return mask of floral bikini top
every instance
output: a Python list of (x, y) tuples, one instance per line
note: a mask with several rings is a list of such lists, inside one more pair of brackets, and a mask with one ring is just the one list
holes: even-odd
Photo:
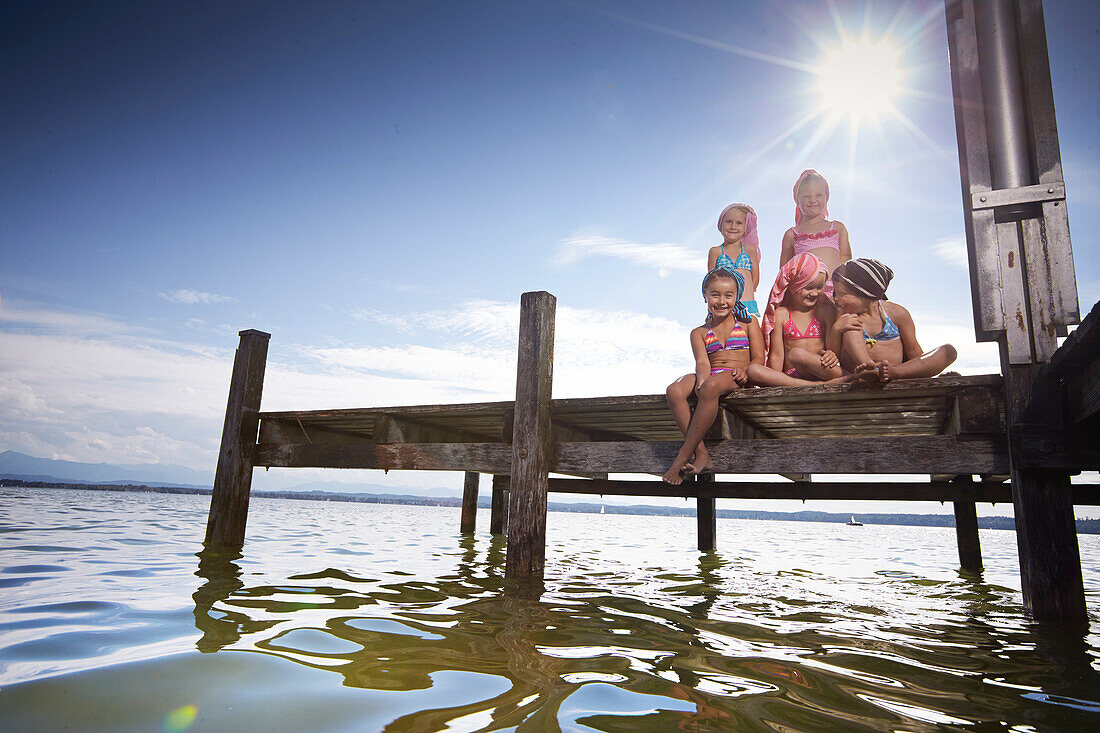
[(863, 335), (865, 342), (869, 347), (880, 341), (892, 341), (900, 338), (900, 331), (894, 322), (890, 319), (880, 301), (879, 303), (880, 313), (884, 323), (882, 329), (875, 336), (869, 336), (865, 330), (863, 330)]
[(794, 228), (790, 229), (794, 236), (793, 246), (795, 256), (821, 248), (834, 248), (839, 254), (839, 232), (833, 225), (828, 230), (814, 234), (801, 233)]
[(749, 339), (747, 333), (740, 323), (736, 323), (734, 328), (724, 344), (715, 336), (713, 329), (709, 329), (704, 338), (705, 351), (709, 355), (713, 355), (719, 351), (728, 350), (742, 350), (750, 348)]
[(728, 270), (733, 270), (738, 269), (751, 271), (753, 263), (749, 255), (745, 252), (743, 242), (741, 245), (741, 251), (736, 260), (732, 259), (725, 251), (725, 246), (723, 242), (722, 246), (722, 251), (715, 263), (715, 268), (720, 268)]
[(785, 339), (792, 339), (796, 340), (810, 338), (823, 338), (824, 334), (823, 325), (816, 315), (816, 308), (811, 321), (804, 332), (800, 332), (793, 319), (789, 316), (783, 327), (782, 332)]

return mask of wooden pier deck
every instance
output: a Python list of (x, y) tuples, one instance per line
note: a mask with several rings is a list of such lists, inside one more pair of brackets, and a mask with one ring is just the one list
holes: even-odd
[[(998, 374), (895, 381), (884, 386), (858, 384), (745, 389), (729, 395), (709, 436), (717, 474), (850, 474), (854, 473), (1008, 475), (1008, 463)], [(259, 435), (253, 461), (255, 466), (355, 468), (470, 471), (509, 475), (512, 461), (511, 435), (515, 402), (506, 402), (259, 413)], [(684, 438), (672, 419), (663, 394), (550, 400), (549, 408), (553, 453), (550, 472), (600, 477), (610, 473), (660, 474), (667, 468)], [(651, 488), (643, 481), (630, 481), (631, 492), (641, 495), (669, 495), (671, 488), (655, 479)], [(552, 483), (552, 490), (595, 493), (580, 481)], [(606, 494), (616, 484), (605, 480), (598, 483)]]

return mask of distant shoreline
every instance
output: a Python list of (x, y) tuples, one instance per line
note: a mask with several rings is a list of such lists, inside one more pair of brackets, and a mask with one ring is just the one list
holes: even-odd
[[(253, 497), (297, 500), (449, 507), (461, 507), (461, 498), (387, 494), (281, 491), (255, 491), (250, 492)], [(128, 484), (63, 483), (12, 479), (1, 479), (0, 488), (38, 488), (107, 491), (130, 493), (153, 493), (211, 495), (211, 489)], [(695, 509), (648, 505), (611, 505), (596, 503), (548, 502), (548, 511), (572, 513), (597, 513), (652, 516), (695, 517)], [(734, 519), (821, 522), (847, 524), (851, 513), (835, 513), (814, 511), (790, 512), (720, 509), (716, 513), (718, 518)], [(954, 516), (949, 514), (908, 514), (862, 513), (858, 519), (865, 525), (882, 525), (954, 527)], [(980, 529), (1015, 530), (1014, 518), (1002, 516), (977, 517)], [(1078, 534), (1100, 534), (1100, 519), (1076, 519)], [(477, 503), (480, 509), (490, 508), (490, 499), (482, 496)]]

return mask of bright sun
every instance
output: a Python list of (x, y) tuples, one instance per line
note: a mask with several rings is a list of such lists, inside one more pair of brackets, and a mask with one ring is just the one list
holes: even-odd
[(898, 52), (892, 47), (884, 43), (873, 43), (866, 39), (857, 41), (847, 40), (836, 50), (829, 53), (822, 66), (819, 89), (824, 107), (835, 117), (848, 116), (857, 119), (872, 119), (893, 108), (893, 99), (900, 90), (900, 75), (898, 67)]

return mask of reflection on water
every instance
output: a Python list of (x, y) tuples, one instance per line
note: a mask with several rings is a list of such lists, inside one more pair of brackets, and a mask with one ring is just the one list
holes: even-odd
[[(550, 516), (549, 572), (544, 583), (516, 583), (504, 580), (505, 539), (457, 533), (457, 514), (440, 509), (257, 501), (243, 551), (197, 547), (206, 507), (186, 497), (148, 499), (159, 527), (151, 532), (105, 510), (73, 520), (75, 508), (80, 502), (0, 523), (19, 559), (0, 574), (10, 587), (31, 589), (0, 607), (0, 702), (13, 729), (60, 729), (77, 719), (44, 700), (110, 693), (121, 700), (115, 713), (73, 726), (90, 730), (149, 729), (150, 718), (221, 730), (229, 725), (284, 730), (475, 731), (481, 730), (730, 731), (1009, 729), (1084, 730), (1100, 728), (1100, 642), (1088, 630), (1030, 624), (998, 558), (1015, 559), (1010, 534), (983, 534), (987, 572), (973, 575), (905, 554), (936, 557), (944, 537), (930, 530), (870, 528), (855, 541), (823, 525), (719, 522), (719, 552), (694, 553), (688, 519)], [(1088, 565), (1085, 582), (1094, 619), (1100, 576)], [(137, 553), (121, 540), (147, 538), (151, 544)], [(63, 533), (40, 526), (51, 516), (64, 522)], [(167, 700), (160, 712), (142, 713), (159, 696)], [(60, 492), (23, 498), (32, 504), (56, 497)], [(191, 695), (172, 701), (173, 691), (187, 684)], [(668, 546), (679, 535), (685, 547)]]

